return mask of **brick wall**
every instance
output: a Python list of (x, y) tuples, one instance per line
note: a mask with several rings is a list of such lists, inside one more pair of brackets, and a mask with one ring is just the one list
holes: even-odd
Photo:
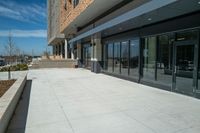
[(60, 8), (61, 8), (60, 11), (60, 32), (63, 32), (65, 28), (69, 26), (70, 23), (74, 21), (77, 17), (78, 16), (82, 13), (80, 12), (82, 12), (95, 0), (79, 0), (79, 3), (74, 9), (73, 4), (73, 0), (66, 0), (67, 2), (66, 7), (65, 9), (65, 0), (62, 0), (61, 0), (60, 5), (61, 3)]

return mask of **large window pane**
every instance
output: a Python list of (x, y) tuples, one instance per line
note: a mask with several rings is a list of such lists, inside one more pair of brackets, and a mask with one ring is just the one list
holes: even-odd
[(198, 88), (200, 91), (200, 48), (199, 50), (199, 54), (198, 58), (199, 56), (198, 60), (199, 59), (198, 72)]
[(120, 44), (121, 43), (118, 42), (114, 43), (114, 73), (115, 73), (119, 74), (120, 72)]
[(105, 44), (103, 47), (103, 59), (104, 62), (103, 65), (104, 63), (103, 68), (106, 72), (108, 69), (108, 45)]
[(139, 77), (139, 39), (135, 40), (131, 40), (130, 43), (130, 64), (129, 62), (130, 66), (130, 76), (135, 77)]
[(121, 43), (121, 74), (126, 75), (128, 75), (128, 71), (129, 59), (129, 42), (127, 41), (125, 41)]
[(158, 52), (157, 69), (157, 81), (161, 84), (168, 85), (166, 86), (171, 86), (172, 84), (172, 45), (170, 43), (170, 36), (166, 35), (161, 35), (163, 36), (159, 36), (159, 40), (158, 44), (159, 44)]
[(155, 78), (155, 69), (156, 53), (156, 37), (148, 37), (150, 38), (145, 38), (143, 46), (143, 79), (152, 80), (156, 79)]
[(111, 43), (109, 43), (107, 48), (107, 52), (108, 58), (107, 57), (108, 67), (107, 66), (108, 69), (107, 68), (108, 71), (109, 72), (113, 72), (113, 44)]
[(83, 47), (83, 62), (86, 68), (87, 67), (91, 67), (91, 45), (89, 44), (84, 44)]

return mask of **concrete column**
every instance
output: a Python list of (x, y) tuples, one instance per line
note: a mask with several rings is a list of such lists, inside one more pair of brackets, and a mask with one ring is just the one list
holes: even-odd
[(66, 38), (65, 41), (65, 59), (68, 59), (68, 42)]
[(92, 43), (92, 57), (93, 55), (92, 62), (92, 71), (96, 73), (100, 73), (101, 72), (102, 60), (102, 50), (101, 37), (101, 33), (97, 33), (95, 34), (94, 34), (91, 41)]

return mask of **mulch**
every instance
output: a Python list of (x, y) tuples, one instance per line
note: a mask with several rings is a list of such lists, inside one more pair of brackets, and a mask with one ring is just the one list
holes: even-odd
[(12, 79), (13, 80), (0, 80), (0, 97), (3, 96), (4, 93), (13, 85), (16, 80)]

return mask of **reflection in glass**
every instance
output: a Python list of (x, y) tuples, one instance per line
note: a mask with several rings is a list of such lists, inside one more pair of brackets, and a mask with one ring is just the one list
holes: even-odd
[(114, 73), (119, 74), (120, 72), (120, 42), (116, 42), (115, 44), (114, 42)]
[(108, 66), (108, 68), (107, 66), (108, 70), (107, 68), (108, 72), (113, 72), (113, 44), (111, 43), (109, 43), (107, 47), (107, 60), (108, 64), (107, 62)]
[(158, 83), (163, 84), (170, 87), (172, 84), (172, 45), (170, 44), (170, 40), (168, 35), (161, 35), (163, 36), (159, 36), (159, 44), (158, 42), (159, 46), (158, 53), (157, 59), (158, 57), (157, 64), (157, 82), (160, 82)]
[(106, 43), (104, 46), (103, 52), (104, 50), (103, 54), (105, 55), (103, 55), (104, 57), (103, 56), (104, 62), (103, 69), (106, 71), (108, 71), (108, 45)]
[(139, 39), (135, 40), (131, 40), (130, 43), (130, 66), (129, 64), (130, 68), (130, 76), (135, 77), (139, 77)]
[(194, 31), (180, 32), (177, 33), (177, 38), (176, 39), (177, 41), (190, 40), (196, 40), (197, 38), (197, 32), (195, 29)]
[(87, 44), (83, 45), (83, 61), (85, 62), (83, 62), (86, 68), (87, 67), (91, 67), (91, 48), (90, 44)]
[[(199, 48), (199, 56), (198, 56), (198, 90), (200, 90), (200, 48)], [(200, 47), (200, 46), (199, 46)]]
[(177, 69), (176, 76), (176, 88), (184, 93), (191, 94), (192, 94), (193, 79), (194, 61), (194, 45), (179, 45), (181, 46), (176, 46), (176, 71)]
[(155, 70), (156, 54), (156, 37), (149, 37), (144, 39), (143, 50), (143, 79), (152, 80), (156, 79), (155, 78)]
[(126, 75), (128, 75), (128, 71), (129, 61), (129, 42), (127, 41), (123, 42), (121, 44), (121, 74)]

